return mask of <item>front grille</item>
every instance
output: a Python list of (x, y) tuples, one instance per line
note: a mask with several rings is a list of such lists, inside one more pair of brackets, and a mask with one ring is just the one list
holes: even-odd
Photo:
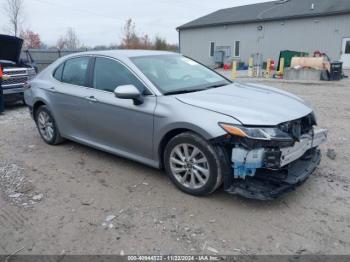
[(5, 88), (6, 85), (12, 85), (21, 84), (25, 83), (28, 79), (27, 77), (11, 77), (11, 78), (4, 80), (3, 80), (2, 84)]
[(9, 75), (7, 76), (21, 75), (25, 75), (27, 74), (27, 70), (20, 70), (8, 71), (4, 70), (4, 74)]
[(279, 126), (282, 131), (287, 133), (293, 137), (293, 138), (299, 140), (302, 135), (310, 133), (313, 129), (313, 126), (316, 125), (316, 121), (314, 115), (312, 114), (307, 115), (307, 116), (300, 119), (284, 123), (280, 125)]

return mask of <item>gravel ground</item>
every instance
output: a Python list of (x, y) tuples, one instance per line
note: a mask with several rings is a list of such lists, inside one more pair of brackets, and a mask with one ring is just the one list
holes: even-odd
[[(179, 192), (162, 172), (142, 165), (71, 142), (56, 147), (48, 146), (41, 139), (25, 107), (12, 107), (0, 119), (0, 254), (9, 254), (17, 250), (22, 254), (213, 254), (290, 254), (350, 254), (350, 180), (349, 176), (350, 162), (350, 80), (335, 83), (307, 84), (268, 82), (268, 84), (293, 92), (312, 103), (319, 117), (319, 126), (330, 130), (328, 143), (321, 148), (324, 156), (319, 170), (309, 181), (295, 192), (271, 202), (252, 201), (228, 195), (221, 190), (209, 197), (203, 198), (192, 197)], [(328, 149), (335, 149), (335, 161), (326, 156)]]

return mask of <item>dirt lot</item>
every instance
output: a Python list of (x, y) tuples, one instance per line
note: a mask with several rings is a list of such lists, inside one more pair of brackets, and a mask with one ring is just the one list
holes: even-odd
[[(0, 254), (8, 254), (18, 250), (23, 254), (181, 254), (215, 253), (226, 254), (350, 254), (350, 131), (350, 80), (337, 83), (310, 84), (306, 85), (271, 82), (269, 84), (292, 92), (304, 98), (313, 104), (318, 115), (320, 127), (329, 128), (329, 143), (322, 147), (323, 159), (319, 170), (304, 186), (280, 199), (270, 202), (251, 201), (229, 195), (221, 191), (207, 198), (195, 198), (179, 192), (162, 172), (133, 162), (70, 142), (54, 147), (46, 145), (40, 138), (33, 122), (24, 107), (12, 107), (4, 116), (0, 116), (0, 207)], [(326, 157), (327, 149), (336, 149), (336, 160)]]

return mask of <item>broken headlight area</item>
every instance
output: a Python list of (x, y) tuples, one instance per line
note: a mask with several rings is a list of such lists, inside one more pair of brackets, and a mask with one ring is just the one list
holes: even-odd
[(219, 126), (224, 129), (227, 133), (233, 136), (241, 138), (246, 138), (246, 143), (250, 144), (247, 146), (255, 146), (256, 143), (263, 143), (267, 144), (283, 142), (282, 146), (286, 145), (290, 145), (299, 140), (303, 135), (312, 133), (316, 124), (317, 126), (316, 118), (313, 112), (305, 117), (291, 121), (286, 122), (274, 127), (254, 127), (228, 124), (226, 123), (219, 123)]
[(312, 175), (319, 165), (321, 158), (320, 150), (314, 148), (306, 152), (303, 157), (291, 163), (287, 166), (278, 170), (260, 169), (257, 170), (254, 177), (246, 177), (246, 179), (237, 179), (231, 180), (230, 184), (225, 185), (225, 189), (228, 193), (241, 196), (246, 198), (262, 200), (273, 200), (284, 194), (292, 191), (305, 182)]
[[(316, 148), (327, 140), (327, 130), (315, 130), (313, 127), (313, 121), (311, 117), (309, 122), (303, 123), (306, 119), (294, 121), (275, 128), (244, 127), (225, 124), (219, 125), (226, 130), (228, 134), (215, 140), (215, 143), (225, 149), (230, 167), (231, 172), (225, 179), (225, 188), (228, 192), (246, 197), (265, 200), (274, 198), (278, 195), (291, 190), (297, 185), (303, 182), (311, 175), (318, 165), (320, 160), (320, 151)], [(307, 128), (310, 124), (312, 128)]]
[(288, 133), (284, 132), (278, 128), (272, 127), (249, 127), (233, 125), (223, 123), (219, 123), (219, 124), (228, 134), (239, 137), (254, 140), (268, 141), (275, 140), (273, 141), (289, 142), (293, 142), (293, 139)]

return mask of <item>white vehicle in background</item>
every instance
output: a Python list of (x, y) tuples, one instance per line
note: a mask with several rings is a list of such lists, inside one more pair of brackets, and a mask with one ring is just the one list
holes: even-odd
[(23, 96), (24, 91), (26, 82), (31, 79), (35, 77), (36, 71), (34, 67), (27, 61), (20, 59), (21, 52), (23, 43), (23, 39), (11, 36), (5, 35), (0, 35), (0, 64), (2, 65), (4, 74), (5, 76), (2, 82), (3, 91), (5, 100), (7, 102), (24, 101)]

